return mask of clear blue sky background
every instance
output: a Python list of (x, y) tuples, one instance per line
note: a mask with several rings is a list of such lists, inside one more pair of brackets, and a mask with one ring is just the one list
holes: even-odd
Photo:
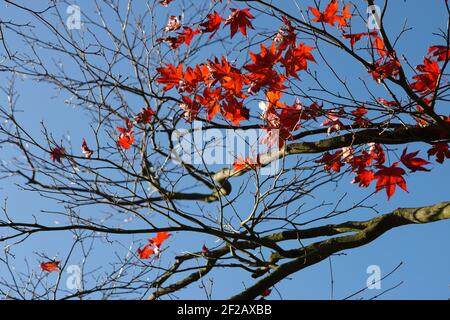
[[(369, 245), (346, 252), (345, 256), (332, 257), (334, 280), (334, 298), (340, 299), (365, 286), (367, 277), (366, 269), (370, 265), (379, 265), (383, 276), (403, 261), (403, 266), (389, 278), (383, 281), (381, 290), (370, 290), (356, 297), (370, 298), (402, 281), (403, 285), (382, 296), (387, 299), (448, 299), (450, 295), (450, 220), (427, 225), (409, 226), (390, 231)], [(65, 135), (74, 141), (74, 147), (89, 132), (84, 129), (84, 116), (64, 103), (60, 97), (54, 98), (55, 94), (51, 87), (24, 79), (17, 82), (17, 89), (21, 95), (18, 104), (23, 111), (20, 117), (26, 127), (38, 134), (41, 119), (51, 128), (55, 137)], [(405, 18), (414, 29), (408, 33), (398, 45), (414, 65), (420, 63), (428, 47), (439, 40), (431, 34), (447, 26), (442, 1), (407, 0), (390, 2), (391, 9), (386, 17), (385, 24), (394, 36), (400, 31)], [(407, 177), (409, 194), (399, 190), (390, 202), (386, 202), (386, 196), (381, 192), (370, 199), (370, 204), (376, 204), (380, 213), (389, 212), (398, 207), (410, 207), (428, 205), (449, 199), (450, 166), (433, 164), (431, 173), (417, 173)], [(278, 284), (277, 288), (285, 299), (330, 299), (330, 271), (328, 261), (324, 261)], [(22, 191), (15, 183), (20, 180), (0, 180), (0, 200), (8, 199), (9, 213), (16, 218), (27, 220), (41, 209), (52, 210), (61, 209), (58, 204), (42, 199), (36, 194)], [(53, 234), (49, 236), (35, 236), (15, 249), (17, 257), (14, 263), (17, 268), (22, 269), (25, 257), (32, 266), (37, 266), (39, 261), (33, 252), (44, 252), (51, 256), (64, 254), (71, 244), (70, 234)], [(199, 249), (199, 238), (183, 234), (183, 238), (175, 236), (169, 241), (170, 247), (162, 263), (169, 264), (171, 256), (186, 250), (194, 251)], [(236, 292), (237, 288), (228, 285), (237, 271), (214, 273), (215, 287), (213, 298), (225, 298)], [(350, 184), (351, 177), (347, 176), (337, 190), (324, 189), (320, 195), (326, 200), (331, 191), (340, 194), (348, 191), (351, 199), (359, 199), (370, 192)], [(112, 248), (100, 248), (87, 266), (90, 270), (106, 264), (112, 253)], [(367, 76), (359, 66), (348, 68), (341, 56), (335, 55), (330, 62), (347, 71), (350, 77), (354, 74)], [(196, 284), (178, 294), (182, 298), (202, 298)], [(170, 8), (161, 8), (161, 27), (164, 23), (166, 14), (180, 14), (176, 1)], [(0, 160), (8, 161), (15, 155), (9, 147), (1, 149)], [(82, 10), (91, 10), (90, 1), (79, 1)], [(293, 13), (295, 9), (292, 1), (285, 0), (284, 5)], [(258, 23), (276, 31), (278, 24), (269, 25), (268, 21)], [(353, 214), (347, 219), (363, 219), (370, 216)], [(0, 95), (0, 104), (6, 105), (5, 95)], [(5, 83), (6, 74), (0, 74), (1, 82)], [(5, 275), (6, 270), (0, 265), (0, 275)], [(8, 19), (22, 18), (9, 13)], [(246, 285), (252, 284), (251, 279), (245, 278)], [(78, 264), (76, 255), (70, 263)], [(276, 292), (269, 298), (279, 298)], [(324, 79), (332, 84), (334, 79)], [(124, 243), (132, 240), (122, 238)], [(50, 218), (51, 223), (59, 218)], [(239, 209), (246, 210), (245, 204)]]

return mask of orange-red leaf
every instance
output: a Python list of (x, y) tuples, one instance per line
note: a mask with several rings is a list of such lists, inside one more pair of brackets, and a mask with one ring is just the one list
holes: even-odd
[(156, 80), (156, 82), (161, 83), (166, 85), (163, 89), (164, 92), (169, 90), (173, 88), (174, 87), (179, 88), (180, 85), (183, 79), (183, 68), (182, 64), (180, 64), (176, 67), (171, 64), (166, 64), (166, 68), (162, 67), (155, 69), (159, 72), (160, 76)]
[(215, 32), (219, 29), (223, 19), (215, 10), (214, 12), (207, 15), (207, 20), (199, 25), (202, 27), (201, 32), (202, 33), (212, 33), (210, 37), (211, 38), (214, 36)]
[(59, 266), (61, 262), (59, 261), (50, 261), (48, 262), (44, 262), (40, 264), (40, 268), (45, 271), (48, 272), (54, 272), (52, 271), (58, 272), (60, 271)]
[(309, 7), (309, 9), (315, 17), (314, 17), (312, 21), (315, 22), (320, 22), (327, 23), (333, 27), (335, 23), (341, 19), (341, 17), (337, 15), (336, 15), (338, 8), (338, 3), (336, 0), (332, 0), (327, 6), (324, 12), (320, 12), (317, 8)]

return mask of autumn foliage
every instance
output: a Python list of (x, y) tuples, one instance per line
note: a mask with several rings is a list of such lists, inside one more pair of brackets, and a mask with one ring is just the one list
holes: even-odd
[[(24, 189), (37, 192), (63, 205), (70, 227), (47, 227), (35, 221), (13, 228), (23, 236), (50, 230), (63, 231), (81, 229), (73, 238), (81, 242), (85, 232), (109, 245), (112, 238), (128, 235), (134, 239), (123, 262), (145, 270), (135, 279), (147, 277), (150, 268), (160, 268), (155, 283), (142, 285), (145, 290), (155, 289), (154, 299), (173, 292), (203, 277), (216, 265), (248, 271), (252, 279), (266, 278), (249, 289), (251, 297), (265, 298), (274, 295), (276, 282), (288, 277), (292, 265), (300, 269), (342, 250), (355, 247), (354, 242), (335, 251), (324, 249), (329, 243), (322, 242), (307, 248), (291, 244), (301, 239), (308, 223), (335, 218), (355, 209), (375, 209), (364, 204), (372, 196), (391, 205), (414, 194), (414, 178), (425, 176), (439, 165), (447, 165), (450, 159), (450, 114), (447, 107), (448, 99), (449, 30), (440, 30), (409, 57), (402, 42), (409, 30), (406, 24), (393, 38), (388, 10), (376, 27), (367, 24), (366, 5), (345, 0), (295, 1), (295, 13), (289, 12), (287, 1), (202, 1), (156, 0), (146, 2), (146, 13), (142, 14), (130, 4), (129, 8), (106, 6), (116, 14), (116, 28), (110, 28), (99, 9), (100, 22), (86, 22), (86, 28), (98, 28), (105, 33), (64, 30), (69, 36), (52, 27), (49, 34), (59, 41), (51, 45), (31, 32), (27, 37), (20, 24), (10, 27), (32, 49), (21, 55), (10, 49), (5, 56), (17, 63), (1, 67), (14, 75), (49, 83), (70, 96), (66, 101), (86, 110), (86, 118), (76, 139), (58, 136), (42, 122), (42, 143), (20, 126), (12, 98), (8, 111), (2, 106), (1, 143), (8, 142), (22, 154), (16, 168), (6, 166), (0, 178), (12, 176), (26, 180)], [(263, 136), (257, 147), (244, 143), (225, 155), (226, 161), (211, 163), (205, 160), (223, 139), (207, 137), (199, 143), (189, 139), (207, 132), (257, 133)], [(334, 226), (328, 224), (305, 230), (305, 237), (335, 236), (342, 232), (355, 232), (366, 240), (372, 235), (362, 234), (366, 224), (352, 223)], [(54, 75), (36, 52), (38, 47), (74, 58), (76, 71), (58, 66)], [(173, 267), (158, 266), (171, 251), (172, 241), (182, 241), (183, 231), (195, 234), (195, 248), (186, 243), (183, 254), (176, 252)], [(34, 265), (42, 277), (59, 276), (67, 263), (59, 257), (37, 261)], [(361, 194), (362, 200), (352, 198), (348, 201), (321, 199), (338, 195), (338, 191), (347, 194)], [(189, 157), (174, 157), (180, 142), (190, 142)], [(165, 283), (173, 274), (193, 271), (192, 275), (171, 285)], [(277, 171), (265, 176), (261, 172), (276, 162)], [(180, 265), (195, 259), (201, 262), (179, 270)], [(321, 211), (322, 217), (307, 219), (313, 210)], [(251, 150), (244, 155), (235, 150), (244, 145)], [(350, 202), (352, 208), (340, 211), (337, 206)], [(84, 209), (100, 206), (85, 218)], [(63, 126), (71, 124), (70, 117), (57, 122)], [(113, 208), (114, 214), (102, 216), (105, 208)], [(450, 13), (448, 3), (443, 0), (439, 4)], [(327, 207), (335, 204), (334, 213), (325, 213)], [(317, 196), (317, 190), (329, 186), (329, 190)], [(287, 260), (292, 264), (285, 268), (278, 267)], [(120, 10), (128, 10), (125, 18), (120, 17)], [(189, 162), (196, 155), (201, 161)], [(119, 269), (131, 273), (128, 266)], [(247, 212), (253, 200), (256, 205)], [(13, 89), (2, 90), (12, 95)]]

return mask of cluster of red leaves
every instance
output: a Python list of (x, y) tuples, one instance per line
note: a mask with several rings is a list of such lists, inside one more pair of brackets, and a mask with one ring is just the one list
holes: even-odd
[[(171, 49), (177, 49), (183, 44), (190, 45), (192, 40), (195, 35), (206, 33), (210, 33), (210, 40), (220, 28), (223, 21), (225, 26), (229, 25), (230, 29), (231, 39), (239, 31), (245, 36), (247, 36), (247, 28), (254, 29), (254, 28), (250, 20), (255, 18), (250, 12), (250, 9), (246, 8), (241, 10), (230, 7), (231, 13), (227, 19), (224, 19), (220, 14), (215, 11), (207, 15), (205, 21), (201, 22), (197, 27), (193, 28), (186, 26), (183, 27), (183, 31), (177, 33), (177, 36), (171, 36), (157, 39), (157, 41), (167, 43)], [(167, 24), (164, 29), (165, 32), (173, 32), (181, 28), (180, 18), (176, 16), (170, 16)]]
[(396, 56), (388, 56), (377, 60), (373, 66), (373, 69), (369, 70), (370, 74), (372, 75), (373, 79), (379, 83), (384, 79), (389, 78), (397, 78), (399, 74), (400, 63)]
[(61, 262), (59, 261), (47, 261), (49, 262), (44, 262), (40, 264), (40, 268), (44, 271), (49, 272), (54, 272), (52, 271), (58, 272), (60, 271), (59, 267)]
[(198, 28), (194, 30), (189, 27), (185, 26), (184, 26), (182, 31), (178, 33), (176, 37), (170, 37), (160, 38), (156, 40), (159, 42), (163, 42), (167, 43), (170, 47), (171, 49), (175, 49), (179, 48), (182, 44), (190, 45), (192, 40), (194, 36), (200, 33), (200, 31)]
[(349, 20), (351, 19), (352, 15), (350, 11), (350, 4), (345, 5), (340, 14), (338, 14), (339, 6), (338, 2), (335, 0), (331, 0), (331, 1), (322, 13), (318, 8), (309, 7), (309, 9), (314, 16), (311, 22), (325, 23), (334, 26), (338, 22), (337, 26), (342, 32), (342, 37), (349, 40), (352, 48), (361, 40), (365, 37), (368, 37), (370, 44), (370, 49), (375, 51), (379, 55), (379, 59), (377, 60), (369, 71), (377, 82), (381, 82), (384, 78), (397, 77), (399, 70), (400, 64), (394, 53), (388, 54), (383, 39), (379, 36), (377, 31), (354, 33), (348, 33), (343, 29), (349, 27)]
[(141, 260), (142, 259), (148, 259), (153, 255), (155, 255), (158, 259), (161, 253), (161, 249), (160, 249), (165, 240), (169, 238), (172, 235), (166, 232), (158, 232), (156, 236), (150, 239), (148, 239), (149, 244), (146, 245), (142, 248), (138, 248), (137, 252)]
[(376, 180), (376, 193), (384, 189), (389, 200), (395, 192), (397, 186), (407, 191), (406, 182), (403, 176), (407, 171), (397, 166), (401, 163), (412, 172), (419, 171), (430, 171), (423, 166), (431, 163), (421, 158), (417, 157), (419, 151), (408, 153), (406, 147), (403, 151), (399, 162), (395, 162), (390, 166), (385, 165), (386, 159), (385, 152), (380, 144), (371, 144), (369, 151), (363, 150), (357, 155), (355, 155), (353, 148), (349, 147), (339, 150), (332, 154), (328, 152), (324, 153), (320, 159), (315, 162), (324, 164), (324, 170), (329, 171), (340, 172), (342, 167), (346, 164), (355, 175), (352, 183), (357, 183), (361, 187), (368, 187), (372, 181)]
[[(176, 88), (181, 95), (181, 107), (187, 120), (192, 122), (203, 110), (209, 122), (219, 113), (234, 125), (238, 125), (243, 121), (249, 119), (249, 109), (243, 106), (246, 98), (263, 90), (267, 101), (267, 106), (261, 117), (266, 121), (264, 128), (269, 132), (275, 129), (280, 130), (280, 143), (291, 137), (291, 132), (299, 128), (300, 119), (310, 119), (307, 110), (297, 101), (291, 108), (280, 102), (281, 90), (286, 88), (283, 83), (290, 77), (298, 79), (298, 72), (308, 69), (308, 62), (316, 62), (311, 52), (314, 48), (301, 43), (297, 44), (295, 30), (288, 19), (284, 17), (282, 26), (269, 47), (262, 43), (260, 53), (249, 51), (251, 62), (241, 68), (232, 65), (224, 56), (210, 60), (205, 63), (183, 69), (182, 63), (177, 66), (170, 64), (157, 68), (159, 76), (155, 81), (164, 85), (163, 92)], [(254, 17), (248, 8), (242, 9), (231, 8), (231, 15), (226, 19), (222, 18), (216, 11), (210, 13), (200, 25), (199, 33), (211, 33), (211, 38), (223, 23), (230, 26), (231, 38), (239, 31), (246, 37), (248, 28), (254, 29), (251, 21)], [(341, 19), (349, 19), (348, 5), (343, 12)], [(182, 41), (178, 39), (172, 40), (173, 46), (178, 46)], [(276, 67), (278, 65), (284, 68), (284, 73), (279, 73)], [(318, 106), (313, 104), (311, 109)]]
[(352, 15), (349, 10), (350, 6), (349, 4), (344, 7), (340, 15), (338, 15), (339, 4), (336, 0), (332, 0), (327, 6), (323, 12), (319, 11), (318, 9), (313, 7), (309, 7), (309, 9), (314, 16), (312, 20), (314, 22), (326, 23), (332, 26), (334, 26), (337, 21), (339, 27), (347, 27), (348, 25), (347, 19), (351, 19)]

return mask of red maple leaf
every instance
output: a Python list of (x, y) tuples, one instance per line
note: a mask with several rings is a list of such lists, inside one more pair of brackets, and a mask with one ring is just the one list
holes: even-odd
[(371, 143), (370, 146), (369, 154), (372, 160), (376, 160), (379, 165), (385, 164), (384, 163), (386, 159), (385, 153), (381, 145), (377, 143)]
[(381, 37), (379, 37), (377, 33), (372, 32), (372, 33), (369, 34), (374, 38), (372, 44), (375, 49), (376, 49), (378, 54), (382, 57), (386, 57), (388, 53), (383, 40)]
[(315, 16), (312, 21), (315, 22), (320, 22), (327, 23), (333, 27), (335, 23), (341, 19), (341, 17), (337, 15), (336, 15), (338, 8), (338, 4), (336, 0), (332, 0), (327, 6), (323, 13), (318, 10), (318, 9), (311, 7), (308, 8), (313, 14)]
[(89, 159), (92, 156), (93, 152), (87, 145), (87, 143), (85, 139), (83, 139), (82, 142), (81, 148), (85, 158)]
[(40, 268), (45, 271), (49, 272), (53, 272), (54, 271), (58, 272), (60, 271), (59, 266), (61, 262), (59, 261), (50, 261), (48, 262), (44, 262), (40, 264)]
[(371, 165), (373, 158), (373, 156), (369, 153), (367, 151), (363, 150), (360, 155), (354, 155), (350, 162), (350, 163), (352, 167), (353, 171), (357, 172), (365, 169), (366, 167)]
[(250, 9), (248, 8), (240, 10), (238, 9), (231, 8), (229, 9), (233, 12), (232, 13), (227, 19), (225, 22), (225, 25), (230, 25), (231, 39), (236, 34), (238, 30), (245, 36), (247, 36), (247, 27), (253, 29), (254, 29), (250, 20), (250, 19), (254, 19), (254, 16), (250, 13)]
[(376, 189), (376, 193), (385, 188), (388, 199), (388, 201), (395, 192), (396, 186), (398, 186), (407, 192), (408, 192), (405, 179), (402, 176), (407, 173), (402, 168), (398, 168), (398, 162), (395, 162), (392, 166), (388, 167), (383, 165), (379, 165), (380, 170), (375, 173), (374, 176), (377, 180)]
[(403, 151), (401, 156), (400, 159), (403, 164), (404, 165), (413, 172), (418, 171), (431, 171), (428, 169), (423, 167), (423, 165), (426, 165), (431, 163), (423, 159), (416, 157), (419, 152), (420, 151), (413, 152), (408, 154), (407, 151), (407, 146)]
[(222, 103), (222, 114), (227, 118), (235, 125), (239, 125), (241, 121), (250, 119), (249, 118), (249, 110), (243, 106), (243, 102), (238, 100), (233, 96), (227, 95), (224, 103)]
[(395, 57), (394, 59), (390, 59), (382, 61), (381, 59), (376, 62), (373, 69), (369, 71), (375, 80), (380, 84), (382, 79), (393, 77), (391, 78), (396, 78), (399, 73), (400, 63)]
[(183, 27), (183, 31), (179, 33), (179, 35), (178, 37), (183, 40), (183, 42), (187, 44), (189, 46), (194, 36), (200, 33), (199, 27), (194, 30), (189, 27)]
[(139, 255), (140, 259), (147, 259), (151, 257), (151, 255), (155, 254), (158, 258), (161, 252), (160, 248), (163, 243), (167, 239), (172, 235), (167, 232), (158, 232), (156, 236), (150, 239), (148, 239), (149, 243), (142, 248), (138, 248), (137, 252)]
[(149, 107), (145, 107), (147, 108), (142, 108), (139, 113), (135, 116), (135, 119), (136, 123), (149, 124), (155, 114), (155, 112)]
[(167, 68), (161, 67), (157, 68), (156, 70), (160, 73), (160, 77), (156, 79), (156, 82), (161, 83), (166, 85), (163, 89), (164, 92), (169, 90), (173, 88), (174, 86), (178, 89), (183, 80), (183, 68), (182, 64), (180, 64), (176, 67), (171, 64), (165, 64)]
[(159, 42), (163, 42), (167, 43), (170, 47), (172, 49), (176, 49), (178, 48), (184, 43), (189, 46), (192, 40), (195, 35), (200, 33), (199, 29), (194, 30), (189, 27), (183, 27), (183, 31), (178, 33), (178, 37), (172, 37), (158, 38), (157, 41)]
[(339, 20), (338, 27), (342, 28), (343, 27), (347, 27), (349, 26), (347, 20), (352, 18), (352, 14), (349, 9), (350, 9), (351, 4), (347, 4), (342, 10), (340, 17), (339, 15)]
[(355, 117), (354, 122), (353, 124), (357, 126), (364, 127), (368, 127), (370, 123), (370, 121), (366, 118), (364, 117), (368, 112), (367, 108), (363, 106), (361, 107), (359, 107), (351, 112)]
[(445, 158), (450, 159), (450, 152), (449, 148), (448, 143), (436, 143), (438, 144), (433, 144), (432, 148), (428, 150), (428, 158), (435, 155), (436, 156), (436, 160), (437, 162), (442, 164), (444, 162)]
[(155, 253), (154, 250), (153, 246), (151, 244), (147, 244), (149, 245), (146, 245), (142, 248), (138, 248), (137, 252), (139, 256), (140, 259), (148, 259)]
[(200, 108), (200, 104), (196, 101), (192, 100), (190, 97), (186, 96), (182, 96), (182, 100), (183, 102), (184, 103), (180, 104), (180, 108), (183, 109), (184, 113), (184, 117), (188, 122), (192, 122), (197, 116)]
[(362, 33), (347, 34), (345, 33), (342, 34), (343, 38), (348, 39), (350, 40), (350, 44), (352, 47), (359, 41), (364, 37), (368, 35), (367, 31)]
[(359, 170), (355, 172), (356, 176), (353, 180), (352, 183), (358, 183), (360, 187), (368, 187), (370, 184), (375, 178), (375, 177), (372, 171), (364, 169), (359, 169)]
[(290, 21), (287, 17), (283, 16), (282, 18), (284, 25), (279, 29), (277, 33), (273, 39), (275, 44), (278, 45), (278, 50), (283, 51), (290, 46), (295, 45), (296, 43), (296, 34), (295, 29)]
[(214, 79), (209, 83), (210, 86), (214, 85), (218, 80), (224, 89), (226, 89), (227, 93), (240, 98), (245, 98), (246, 96), (242, 93), (243, 85), (250, 83), (247, 77), (243, 76), (240, 71), (236, 68), (230, 65), (226, 58), (227, 57), (222, 56), (221, 62), (217, 57), (213, 61), (209, 61), (208, 67), (210, 74), (210, 78)]
[(443, 46), (436, 45), (432, 46), (428, 49), (428, 55), (432, 56), (433, 57), (437, 57), (437, 61), (439, 62), (444, 61), (447, 59), (450, 59), (450, 48), (446, 47), (448, 46)]
[(166, 240), (172, 235), (167, 232), (158, 232), (156, 236), (150, 239), (149, 238), (149, 242), (155, 246), (160, 247), (163, 243)]
[(274, 46), (273, 42), (269, 49), (263, 44), (260, 45), (261, 51), (259, 54), (253, 53), (252, 51), (248, 52), (253, 63), (245, 65), (244, 68), (249, 71), (253, 73), (264, 73), (269, 70), (271, 70), (280, 59), (281, 57), (281, 52), (277, 50), (275, 44)]
[(342, 150), (341, 152), (340, 150), (333, 154), (327, 152), (323, 154), (321, 159), (314, 162), (319, 163), (323, 163), (325, 171), (329, 171), (332, 170), (336, 172), (340, 172), (341, 167), (343, 166), (342, 159)]
[(128, 118), (125, 118), (126, 127), (117, 127), (117, 128), (120, 133), (118, 137), (118, 145), (123, 148), (125, 149), (129, 149), (133, 143), (134, 141), (133, 130), (133, 126), (131, 122)]
[(285, 55), (283, 59), (281, 59), (281, 64), (285, 67), (286, 71), (286, 76), (292, 76), (298, 79), (297, 72), (307, 69), (307, 61), (315, 62), (314, 56), (310, 53), (315, 47), (306, 46), (303, 42), (299, 46), (292, 46), (287, 50)]
[(436, 61), (425, 58), (424, 63), (416, 67), (418, 71), (423, 73), (413, 76), (414, 82), (410, 85), (412, 89), (419, 92), (423, 95), (426, 95), (435, 91), (437, 86), (441, 71)]
[(207, 20), (199, 25), (203, 28), (199, 31), (202, 33), (212, 33), (210, 37), (211, 39), (214, 35), (216, 31), (219, 29), (221, 24), (224, 19), (215, 11), (214, 12), (207, 15)]
[(220, 100), (222, 100), (222, 88), (218, 88), (211, 90), (208, 86), (203, 92), (203, 96), (197, 95), (196, 96), (196, 100), (201, 104), (206, 107), (207, 111), (207, 115), (208, 121), (211, 121), (217, 113), (221, 111), (220, 104)]
[(61, 147), (58, 146), (52, 149), (51, 150), (50, 155), (50, 159), (54, 162), (56, 161), (60, 163), (62, 162), (61, 159), (62, 158), (65, 156), (65, 149), (62, 147)]

